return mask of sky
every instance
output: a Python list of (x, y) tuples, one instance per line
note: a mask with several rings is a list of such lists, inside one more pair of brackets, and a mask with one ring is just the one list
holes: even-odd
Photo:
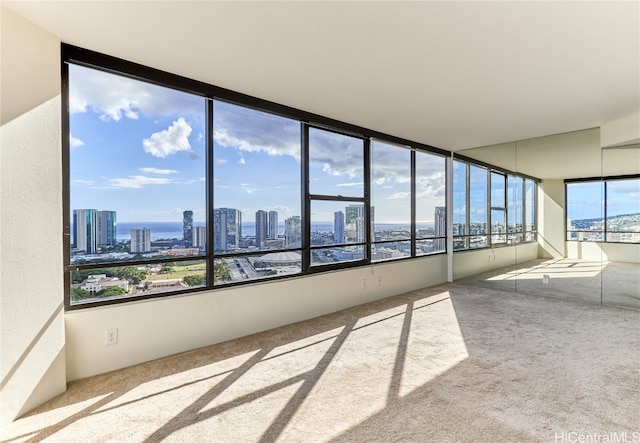
[[(205, 222), (206, 194), (206, 99), (197, 96), (87, 68), (69, 65), (70, 165), (71, 210), (85, 208), (117, 211), (119, 222), (181, 222), (183, 210), (193, 210), (195, 222)], [(213, 132), (214, 148), (214, 206), (241, 209), (244, 221), (254, 221), (256, 210), (278, 211), (280, 223), (292, 215), (300, 215), (301, 125), (297, 121), (214, 100)], [(319, 129), (310, 128), (310, 193), (362, 197), (364, 178), (361, 139)], [(410, 216), (410, 150), (375, 141), (372, 145), (372, 198), (377, 223), (408, 223)], [(418, 153), (416, 182), (419, 220), (432, 221), (435, 206), (443, 206), (445, 197), (444, 158), (435, 155)], [(331, 205), (316, 205), (312, 218), (319, 221), (333, 221), (333, 210), (344, 210), (342, 202)]]

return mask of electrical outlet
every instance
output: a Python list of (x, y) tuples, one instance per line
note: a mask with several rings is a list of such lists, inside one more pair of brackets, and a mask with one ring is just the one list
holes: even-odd
[(550, 280), (550, 276), (548, 274), (544, 274), (542, 279), (542, 283), (545, 284), (549, 284)]
[(362, 289), (366, 289), (367, 287), (366, 279), (362, 279)]
[(377, 276), (377, 286), (381, 286), (382, 284), (382, 276)]
[(118, 343), (118, 329), (116, 328), (112, 328), (110, 329), (106, 329), (105, 332), (105, 345), (113, 345)]

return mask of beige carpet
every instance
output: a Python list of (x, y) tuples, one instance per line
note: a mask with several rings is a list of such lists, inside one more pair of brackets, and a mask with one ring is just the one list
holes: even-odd
[(2, 442), (48, 441), (57, 442), (389, 442), (557, 442), (595, 435), (629, 439), (640, 438), (640, 312), (553, 298), (528, 296), (454, 283), (421, 290), (286, 327), (71, 383), (67, 392), (10, 425), (2, 434)]

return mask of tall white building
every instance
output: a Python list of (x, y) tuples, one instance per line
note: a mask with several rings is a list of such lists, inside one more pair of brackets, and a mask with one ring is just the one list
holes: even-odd
[(131, 236), (130, 253), (145, 253), (151, 251), (151, 247), (150, 228), (143, 228), (141, 229), (131, 229)]
[(269, 211), (268, 216), (268, 228), (267, 239), (278, 239), (278, 211)]
[(206, 226), (197, 226), (193, 228), (193, 247), (197, 247), (201, 249), (206, 249)]
[(334, 214), (334, 242), (337, 244), (343, 244), (345, 241), (345, 214), (341, 211), (335, 211)]
[[(446, 237), (446, 207), (435, 207), (434, 218), (434, 229), (436, 237)], [(434, 251), (442, 251), (446, 249), (446, 238), (439, 238), (434, 241)]]
[(241, 213), (238, 209), (228, 208), (214, 208), (214, 251), (225, 251), (239, 248), (242, 233), (241, 226), (242, 220)]
[(293, 216), (285, 219), (285, 247), (290, 248), (301, 247), (301, 216)]

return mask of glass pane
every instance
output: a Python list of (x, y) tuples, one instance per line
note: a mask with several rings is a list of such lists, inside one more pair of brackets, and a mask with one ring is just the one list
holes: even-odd
[(70, 294), (71, 304), (89, 303), (99, 301), (118, 299), (184, 290), (195, 287), (203, 287), (206, 283), (206, 262), (202, 260), (165, 263), (147, 264), (136, 266), (96, 268), (92, 269), (72, 271), (70, 274), (71, 288)]
[(184, 255), (199, 255), (205, 252), (206, 191), (205, 100), (200, 97), (116, 75), (69, 64), (70, 182), (71, 236), (71, 263), (147, 259), (166, 255), (167, 249), (180, 249)]
[[(536, 184), (533, 180), (525, 179), (525, 224), (525, 231), (527, 232), (536, 231), (536, 215), (535, 211), (536, 191)], [(531, 241), (531, 236), (527, 235), (526, 241)]]
[(470, 175), (470, 199), (469, 203), (470, 225), (470, 232), (469, 247), (474, 248), (487, 247), (487, 232), (488, 216), (487, 212), (488, 178), (488, 174), (487, 169), (470, 164), (469, 177)]
[(334, 263), (338, 263), (356, 261), (364, 259), (366, 254), (366, 249), (364, 245), (356, 245), (353, 246), (325, 248), (313, 249), (311, 252), (311, 266), (316, 266)]
[(300, 124), (296, 121), (234, 105), (215, 101), (214, 109), (214, 250), (221, 252), (300, 248), (300, 242), (295, 231), (286, 231), (287, 227), (294, 229), (301, 216), (301, 169)]
[(430, 239), (416, 240), (416, 255), (424, 255), (439, 252), (444, 252), (446, 249), (446, 238), (432, 238)]
[(295, 274), (301, 272), (301, 255), (299, 251), (287, 251), (232, 257), (219, 258), (214, 261), (214, 285), (219, 285), (236, 282), (256, 280), (278, 276)]
[(523, 206), (524, 202), (523, 189), (523, 178), (510, 175), (508, 177), (508, 196), (507, 200), (508, 228), (508, 240), (509, 244), (514, 244), (521, 243), (523, 240), (522, 231), (523, 233)]
[(505, 185), (506, 177), (503, 175), (492, 171), (491, 176), (491, 208), (505, 208)]
[(603, 241), (603, 229), (604, 207), (603, 203), (604, 187), (603, 182), (585, 182), (569, 183), (566, 185), (567, 219), (567, 240), (590, 241)]
[(506, 233), (506, 228), (505, 211), (501, 210), (491, 209), (491, 228), (492, 240), (492, 244), (503, 244), (507, 242)]
[(411, 241), (398, 241), (400, 242), (379, 243), (372, 246), (372, 261), (376, 261), (389, 260), (410, 257), (411, 255)]
[[(467, 214), (466, 202), (467, 196), (467, 164), (459, 161), (453, 161), (453, 235), (456, 236), (467, 235), (468, 231), (466, 226)], [(454, 242), (454, 249), (460, 249), (462, 246), (459, 240)]]
[(375, 241), (395, 239), (411, 239), (411, 150), (375, 141), (371, 145), (371, 184), (372, 196), (371, 200), (372, 212), (376, 214), (372, 222)]
[(311, 194), (359, 197), (364, 197), (364, 141), (358, 138), (314, 128), (309, 128), (309, 186)]
[(364, 221), (364, 206), (361, 204), (352, 204), (343, 202), (311, 200), (311, 246), (328, 245), (335, 245), (353, 243), (363, 243), (366, 239), (365, 234), (363, 230), (365, 226)]
[[(446, 237), (446, 209), (445, 205), (446, 173), (445, 158), (437, 155), (416, 151), (415, 155), (416, 207), (416, 238)], [(426, 253), (435, 251), (423, 252), (420, 246), (417, 253)], [(438, 245), (437, 251), (444, 251), (444, 245), (441, 249)]]
[(640, 179), (631, 179), (629, 180), (614, 180), (606, 182), (607, 226), (607, 241), (615, 242), (634, 243), (640, 243)]

